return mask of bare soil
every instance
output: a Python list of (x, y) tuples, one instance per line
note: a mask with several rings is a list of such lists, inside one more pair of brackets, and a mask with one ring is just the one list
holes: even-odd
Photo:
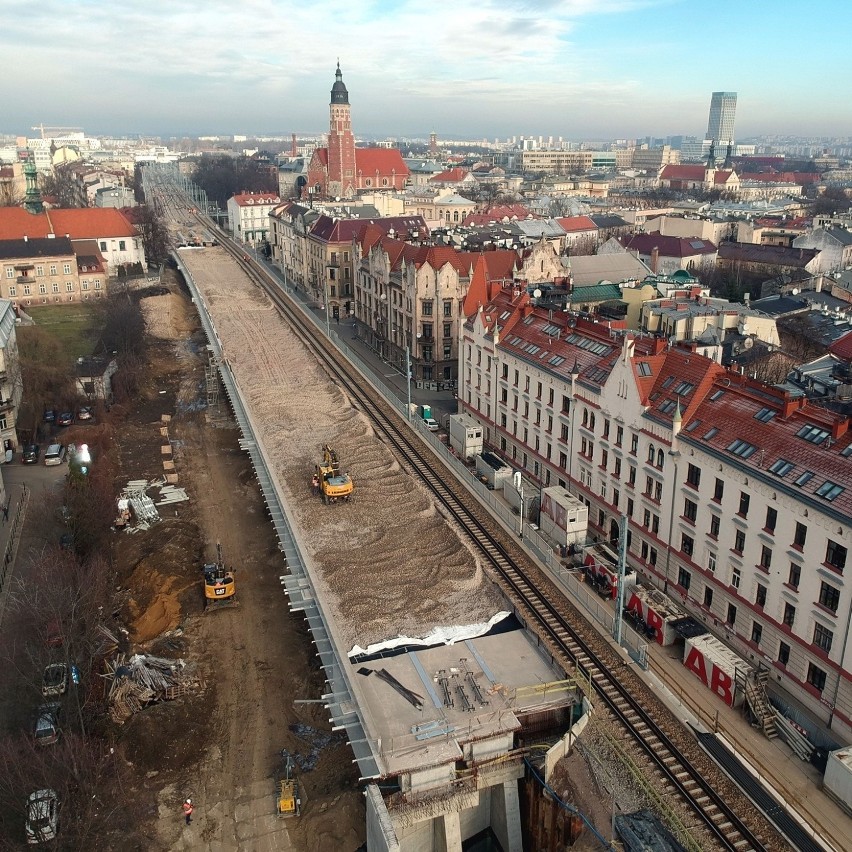
[[(130, 794), (139, 799), (145, 822), (139, 828), (146, 849), (235, 849), (258, 848), (355, 850), (364, 839), (364, 805), (347, 745), (335, 737), (318, 753), (315, 768), (299, 773), (304, 805), (302, 818), (288, 821), (275, 820), (274, 782), (282, 748), (304, 754), (308, 745), (290, 726), (301, 723), (319, 732), (330, 733), (326, 713), (320, 704), (293, 704), (297, 699), (317, 699), (325, 686), (302, 618), (291, 615), (279, 582), (282, 561), (248, 458), (238, 447), (238, 431), (226, 411), (204, 413), (204, 342), (192, 303), (174, 282), (166, 295), (143, 299), (150, 341), (148, 379), (118, 432), (123, 480), (159, 477), (163, 472), (161, 445), (170, 440), (179, 484), (189, 492), (191, 501), (164, 508), (162, 522), (136, 534), (116, 533), (115, 550), (119, 576), (117, 628), (126, 630), (133, 648), (187, 661), (204, 685), (200, 693), (152, 706), (133, 716), (120, 730), (119, 747), (137, 782)], [(204, 615), (200, 565), (215, 558), (217, 540), (227, 563), (236, 568), (238, 607)], [(192, 826), (185, 826), (180, 811), (184, 797), (191, 796), (196, 808)], [(167, 440), (161, 433), (163, 414), (170, 415)]]

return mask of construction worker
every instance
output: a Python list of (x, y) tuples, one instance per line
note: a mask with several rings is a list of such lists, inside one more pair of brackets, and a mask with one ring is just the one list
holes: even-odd
[(316, 496), (319, 492), (320, 483), (318, 475), (315, 473), (312, 477), (311, 483), (312, 489), (312, 493)]
[(187, 798), (183, 804), (183, 812), (185, 816), (186, 825), (190, 825), (193, 811), (192, 799)]

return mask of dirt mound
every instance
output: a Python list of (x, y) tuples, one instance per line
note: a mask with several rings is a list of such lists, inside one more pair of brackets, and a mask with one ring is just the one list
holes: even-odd
[(129, 628), (131, 641), (138, 643), (148, 642), (165, 632), (176, 628), (184, 617), (199, 612), (201, 607), (200, 564), (199, 540), (195, 526), (175, 521), (165, 521), (137, 536), (139, 551), (126, 584), (129, 595), (125, 605), (124, 616)]
[(166, 294), (141, 298), (140, 303), (148, 333), (157, 338), (169, 340), (183, 340), (190, 336), (197, 325), (197, 319), (193, 318), (187, 299), (178, 294), (166, 292)]

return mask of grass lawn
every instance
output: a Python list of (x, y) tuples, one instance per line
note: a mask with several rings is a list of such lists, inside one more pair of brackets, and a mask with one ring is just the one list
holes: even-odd
[[(96, 306), (85, 304), (74, 304), (66, 306), (49, 306), (27, 307), (27, 312), (39, 327), (57, 339), (69, 361), (74, 362), (77, 358), (90, 356), (102, 332)], [(25, 338), (29, 326), (19, 326), (16, 330), (18, 338)]]

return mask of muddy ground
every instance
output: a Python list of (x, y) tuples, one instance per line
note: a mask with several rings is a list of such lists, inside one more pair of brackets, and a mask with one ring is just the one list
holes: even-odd
[[(153, 478), (163, 475), (162, 443), (171, 442), (178, 485), (188, 490), (191, 500), (163, 510), (162, 522), (136, 534), (116, 533), (118, 629), (125, 628), (134, 648), (185, 659), (203, 685), (196, 693), (150, 707), (132, 717), (120, 731), (119, 746), (137, 782), (130, 793), (140, 804), (145, 849), (356, 849), (364, 840), (364, 807), (349, 749), (340, 736), (331, 737), (323, 705), (293, 702), (318, 698), (325, 686), (303, 618), (290, 615), (279, 579), (283, 564), (248, 457), (238, 447), (239, 432), (225, 409), (205, 410), (204, 340), (191, 302), (173, 281), (167, 294), (142, 300), (150, 332), (149, 375), (118, 434), (123, 480)], [(274, 783), (282, 748), (307, 756), (313, 753), (314, 768), (299, 772), (304, 808), (299, 820), (275, 820)], [(236, 568), (239, 607), (203, 615), (200, 565), (216, 558), (216, 541), (221, 543), (224, 560)], [(184, 824), (180, 803), (189, 795), (197, 808), (191, 827)]]

